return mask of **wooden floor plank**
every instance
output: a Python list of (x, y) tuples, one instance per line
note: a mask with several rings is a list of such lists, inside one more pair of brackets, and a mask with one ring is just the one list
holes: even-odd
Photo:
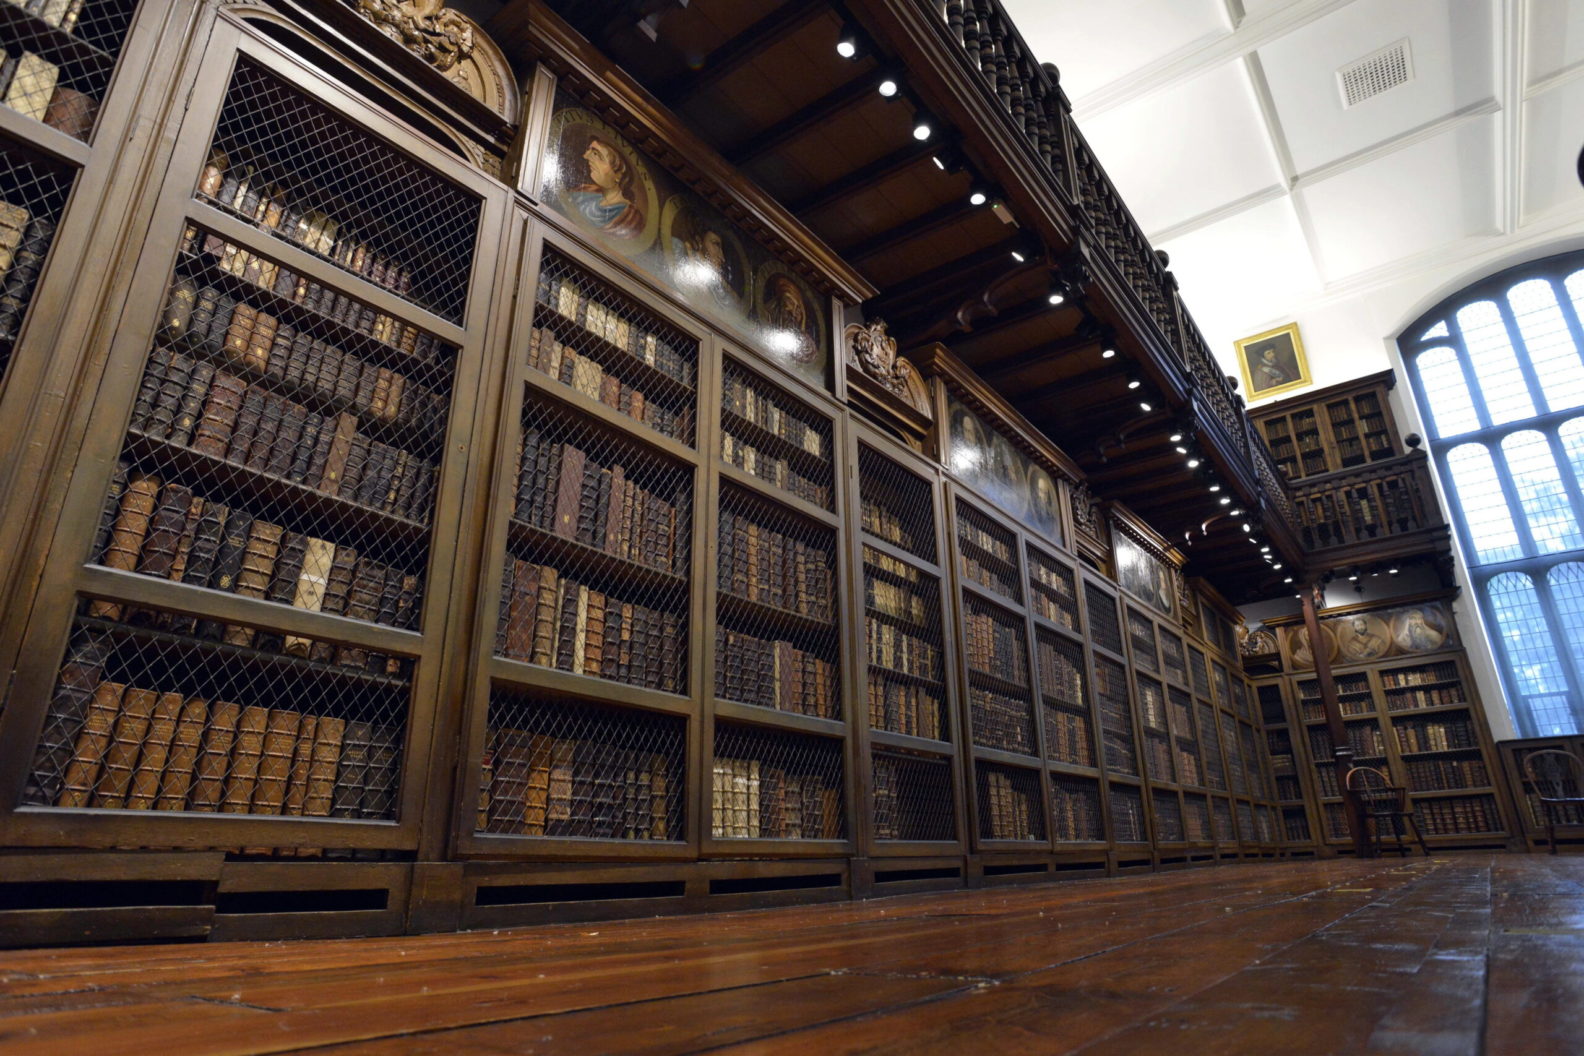
[(19, 951), (0, 966), (0, 1052), (11, 1053), (371, 1053), (754, 1053), (883, 1054), (1084, 1052), (1086, 1056), (1375, 1052), (1419, 1056), (1580, 1051), (1584, 1007), (1584, 857), (1472, 853), (1431, 859), (1273, 863), (715, 915), (407, 938)]

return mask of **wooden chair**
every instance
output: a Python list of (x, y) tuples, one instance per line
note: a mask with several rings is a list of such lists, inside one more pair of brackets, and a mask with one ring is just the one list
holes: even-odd
[(1527, 754), (1523, 761), (1524, 780), (1540, 803), (1545, 817), (1551, 854), (1557, 854), (1556, 825), (1584, 825), (1584, 760), (1570, 752), (1558, 749), (1542, 749)]
[(1406, 857), (1408, 850), (1403, 839), (1403, 828), (1409, 828), (1421, 851), (1428, 857), (1429, 853), (1417, 823), (1405, 787), (1392, 785), (1382, 771), (1371, 767), (1356, 767), (1349, 770), (1345, 779), (1345, 787), (1358, 798), (1367, 821), (1372, 824), (1374, 848), (1377, 856), (1382, 852), (1382, 826), (1389, 822), (1400, 854)]

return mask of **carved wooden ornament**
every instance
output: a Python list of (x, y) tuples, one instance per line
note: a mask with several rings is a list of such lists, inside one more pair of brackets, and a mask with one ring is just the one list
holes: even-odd
[(877, 320), (867, 324), (850, 324), (844, 331), (847, 363), (887, 392), (927, 418), (932, 414), (927, 386), (917, 369), (904, 357), (898, 356), (896, 340), (887, 334), (885, 321)]
[(509, 65), (499, 47), (468, 17), (446, 7), (443, 0), (348, 0), (360, 14), (386, 35), (439, 71), (510, 124), (519, 120), (520, 99)]

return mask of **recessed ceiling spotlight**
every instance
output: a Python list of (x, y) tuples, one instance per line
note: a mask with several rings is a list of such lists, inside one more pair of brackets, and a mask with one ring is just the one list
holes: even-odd
[(974, 206), (983, 206), (990, 198), (989, 192), (986, 188), (976, 186), (970, 190), (969, 199), (970, 204)]
[(1179, 432), (1175, 432), (1169, 436), (1169, 441), (1175, 444), (1181, 442), (1183, 439), (1183, 434)]
[(1188, 467), (1192, 469), (1197, 467), (1201, 464), (1201, 460), (1195, 457), (1187, 460)]
[(1152, 405), (1148, 402), (1141, 400), (1139, 405), (1141, 410), (1147, 413), (1153, 411)]
[(913, 137), (918, 141), (922, 142), (928, 140), (933, 133), (932, 125), (928, 119), (921, 115), (915, 118), (915, 124), (913, 128)]
[(886, 77), (880, 81), (877, 87), (879, 94), (886, 98), (892, 98), (896, 96), (900, 89), (899, 83), (894, 78)]
[(1222, 496), (1219, 500), (1220, 505), (1229, 505), (1232, 501), (1229, 496)]
[(1141, 381), (1136, 378), (1130, 378), (1127, 383), (1127, 389), (1134, 390), (1140, 387)]
[(1210, 485), (1208, 489), (1211, 493), (1217, 493), (1221, 490), (1221, 486), (1218, 482)]
[(845, 29), (836, 44), (836, 51), (843, 59), (854, 59), (858, 53), (858, 43), (855, 35)]
[(1114, 358), (1117, 354), (1116, 349), (1108, 346), (1102, 350), (1101, 357), (1103, 359), (1107, 359)]

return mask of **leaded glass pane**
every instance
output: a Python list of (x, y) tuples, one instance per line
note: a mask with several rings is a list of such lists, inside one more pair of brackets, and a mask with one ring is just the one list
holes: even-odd
[(1508, 300), (1549, 410), (1560, 410), (1584, 405), (1584, 365), (1561, 310), (1551, 280), (1535, 279), (1518, 284), (1509, 291)]
[(1488, 449), (1479, 444), (1464, 444), (1449, 452), (1446, 463), (1475, 549), (1474, 562), (1481, 565), (1522, 557), (1522, 548), (1511, 513), (1508, 508)]
[(1480, 420), (1456, 354), (1451, 348), (1441, 347), (1423, 352), (1416, 361), (1436, 433), (1439, 437), (1448, 437), (1479, 428)]
[(1556, 553), (1584, 546), (1584, 540), (1546, 438), (1538, 431), (1526, 430), (1509, 435), (1502, 443), (1510, 477), (1518, 494), (1537, 552), (1541, 554)]
[(1499, 310), (1493, 301), (1485, 300), (1470, 304), (1459, 310), (1456, 317), (1492, 423), (1499, 424), (1521, 420), (1534, 415), (1536, 411)]
[(1504, 645), (1514, 684), (1523, 695), (1565, 692), (1567, 687), (1562, 666), (1545, 620), (1533, 582), (1527, 574), (1505, 573), (1492, 578), (1485, 587), (1497, 625), (1497, 632)]

